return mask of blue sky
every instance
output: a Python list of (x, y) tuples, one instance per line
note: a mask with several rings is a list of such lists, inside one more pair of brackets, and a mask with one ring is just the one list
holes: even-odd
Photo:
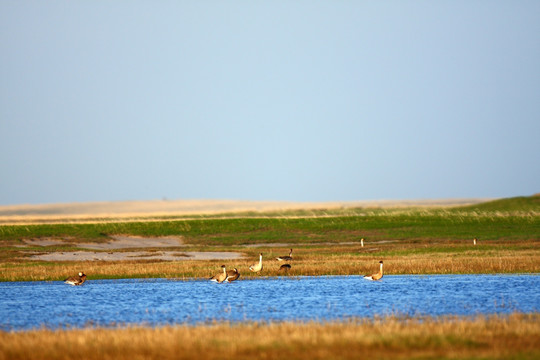
[(322, 201), (518, 196), (540, 192), (540, 1), (57, 1), (4, 1), (0, 2), (0, 204), (163, 199), (220, 199)]

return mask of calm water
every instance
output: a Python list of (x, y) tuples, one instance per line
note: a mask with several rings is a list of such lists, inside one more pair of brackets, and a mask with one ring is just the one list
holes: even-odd
[(358, 276), (275, 278), (260, 280), (241, 280), (228, 284), (218, 284), (206, 281), (144, 280), (88, 280), (83, 286), (75, 287), (59, 282), (26, 282), (0, 283), (0, 330), (21, 330), (44, 326), (52, 328), (104, 325), (145, 324), (155, 326), (186, 323), (195, 324), (220, 320), (241, 321), (245, 320), (268, 321), (293, 320), (326, 320), (389, 314), (428, 315), (456, 314), (461, 315), (540, 311), (540, 275), (437, 275), (433, 276), (385, 276), (381, 282), (367, 281)]

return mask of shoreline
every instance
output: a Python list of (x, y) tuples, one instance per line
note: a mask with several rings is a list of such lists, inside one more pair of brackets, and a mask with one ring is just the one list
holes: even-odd
[[(87, 278), (86, 282), (81, 286), (85, 286), (93, 281), (110, 281), (129, 280), (145, 282), (160, 281), (187, 282), (197, 281), (204, 282), (211, 282), (207, 277), (183, 277), (179, 276), (175, 277), (109, 277)], [(535, 276), (540, 276), (540, 272), (519, 272), (499, 273), (495, 272), (491, 273), (459, 273), (432, 273), (410, 274), (385, 274), (384, 277), (416, 277), (420, 278), (424, 277), (465, 276)], [(270, 275), (266, 276), (248, 275), (242, 274), (242, 279), (234, 282), (264, 280), (262, 281), (279, 279), (292, 280), (301, 280), (305, 278), (334, 277), (357, 277), (363, 281), (369, 281), (362, 278), (364, 274), (335, 274), (313, 275)], [(65, 282), (62, 280), (0, 280), (0, 283), (29, 282)], [(384, 282), (384, 280), (380, 280), (376, 282)]]

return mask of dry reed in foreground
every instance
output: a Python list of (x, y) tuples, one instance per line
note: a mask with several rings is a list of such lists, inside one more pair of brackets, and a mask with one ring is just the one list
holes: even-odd
[(118, 329), (39, 330), (14, 333), (0, 332), (0, 359), (130, 359), (221, 359), (225, 358), (244, 359), (353, 359), (373, 357), (406, 359), (413, 358), (447, 358), (536, 359), (540, 357), (540, 314), (514, 314), (507, 316), (498, 316), (471, 318), (452, 317), (402, 320), (394, 317), (371, 320), (363, 319), (325, 324), (313, 323), (239, 324), (235, 325), (221, 324), (194, 327), (180, 326), (157, 328), (134, 327)]

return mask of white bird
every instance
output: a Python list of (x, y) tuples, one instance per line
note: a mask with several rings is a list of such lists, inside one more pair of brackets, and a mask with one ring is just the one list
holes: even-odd
[(77, 286), (81, 285), (85, 282), (86, 278), (86, 276), (83, 272), (79, 272), (77, 277), (69, 277), (63, 281), (67, 284)]
[(259, 261), (258, 263), (252, 264), (249, 268), (250, 271), (254, 272), (258, 272), (262, 271), (263, 267), (262, 260), (262, 253), (260, 253), (259, 256), (260, 256)]
[(383, 276), (383, 261), (381, 261), (379, 262), (380, 266), (380, 269), (378, 273), (370, 275), (366, 275), (365, 274), (364, 279), (371, 280), (380, 280)]

